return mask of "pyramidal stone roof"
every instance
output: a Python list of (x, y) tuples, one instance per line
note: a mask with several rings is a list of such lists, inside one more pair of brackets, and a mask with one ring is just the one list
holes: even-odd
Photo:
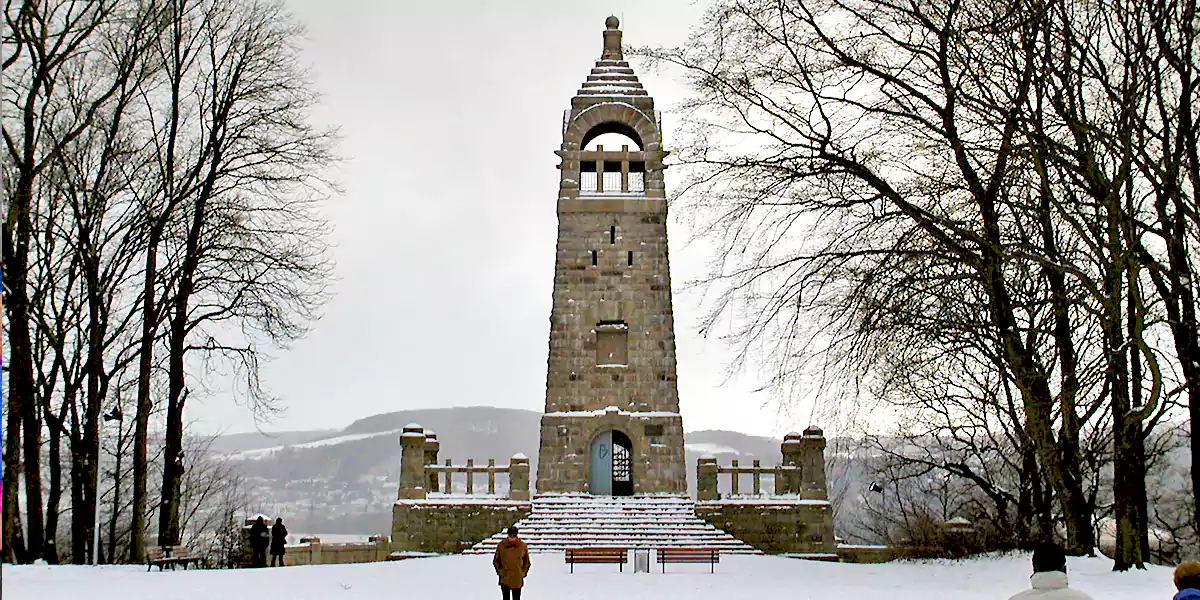
[(589, 75), (577, 93), (577, 97), (611, 97), (616, 98), (648, 95), (629, 64), (623, 57), (619, 22), (616, 17), (610, 17), (605, 21), (606, 29), (604, 33), (604, 48), (601, 58), (597, 60)]
[(596, 97), (614, 97), (649, 96), (627, 61), (623, 60), (599, 59), (578, 91), (577, 96)]

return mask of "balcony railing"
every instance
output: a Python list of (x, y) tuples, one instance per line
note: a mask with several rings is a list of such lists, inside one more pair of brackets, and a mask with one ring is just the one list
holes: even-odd
[(588, 194), (607, 194), (640, 193), (645, 192), (645, 164), (644, 155), (639, 151), (630, 151), (628, 146), (624, 146), (620, 152), (603, 151), (603, 146), (598, 146), (596, 150), (584, 152), (580, 164), (580, 192)]

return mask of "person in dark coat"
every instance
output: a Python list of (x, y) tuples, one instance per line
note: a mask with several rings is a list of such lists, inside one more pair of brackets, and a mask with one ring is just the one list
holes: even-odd
[(270, 532), (262, 516), (259, 516), (251, 527), (249, 533), (250, 539), (249, 541), (252, 553), (251, 566), (255, 568), (263, 567), (267, 567), (266, 557), (266, 553), (270, 540)]
[(287, 528), (284, 526), (281, 518), (277, 518), (271, 529), (270, 547), (271, 563), (271, 567), (275, 566), (278, 559), (278, 566), (285, 566), (284, 562), (285, 546), (288, 533)]
[(525, 543), (517, 537), (518, 531), (515, 526), (508, 528), (506, 537), (497, 547), (494, 557), (493, 564), (499, 579), (503, 600), (520, 600), (523, 581), (528, 572), (531, 565), (528, 549)]
[(1174, 572), (1174, 582), (1178, 592), (1174, 597), (1174, 600), (1200, 600), (1200, 562), (1192, 561), (1186, 561), (1177, 566)]

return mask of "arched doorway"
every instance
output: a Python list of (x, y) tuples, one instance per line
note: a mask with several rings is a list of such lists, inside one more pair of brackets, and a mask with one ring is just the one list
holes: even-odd
[(609, 430), (598, 435), (592, 443), (589, 454), (589, 491), (595, 495), (629, 496), (633, 494), (632, 451), (632, 443), (625, 433), (615, 430)]

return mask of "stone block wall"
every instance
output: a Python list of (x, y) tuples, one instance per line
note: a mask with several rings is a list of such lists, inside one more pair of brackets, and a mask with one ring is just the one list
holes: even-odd
[[(589, 492), (588, 486), (589, 452), (592, 441), (604, 431), (613, 430), (624, 432), (632, 443), (633, 492), (637, 494), (648, 493), (687, 493), (682, 421), (678, 415), (608, 410), (582, 417), (549, 413), (543, 416), (541, 423), (541, 454), (539, 459), (537, 489), (539, 493), (574, 492)], [(646, 435), (648, 431), (662, 434), (657, 436)]]
[(883, 563), (898, 559), (901, 553), (896, 549), (891, 547), (878, 545), (840, 545), (836, 548), (840, 562), (861, 563)]
[(450, 500), (399, 500), (394, 504), (391, 549), (395, 551), (416, 551), (446, 553), (459, 553), (467, 543), (473, 545), (505, 529), (531, 513), (532, 505), (527, 501), (481, 499), (477, 500), (454, 499)]
[(833, 534), (832, 512), (828, 502), (797, 499), (781, 499), (755, 500), (721, 500), (696, 503), (696, 514), (712, 525), (766, 553), (797, 553), (834, 555), (837, 549)]

